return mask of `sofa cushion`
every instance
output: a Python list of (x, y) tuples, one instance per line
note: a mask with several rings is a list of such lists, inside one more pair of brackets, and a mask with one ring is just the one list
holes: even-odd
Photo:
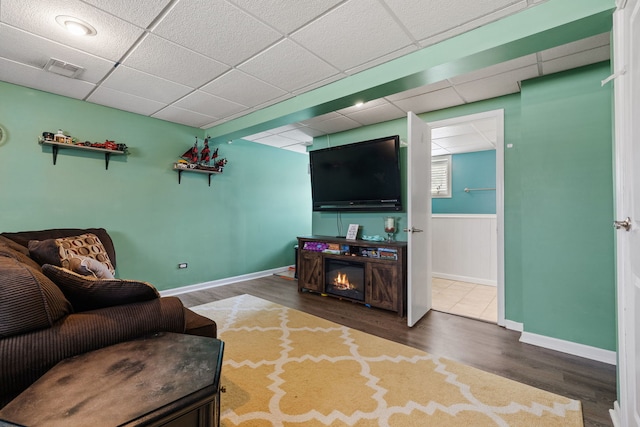
[[(94, 234), (100, 239), (108, 254), (113, 267), (117, 267), (115, 248), (112, 240), (108, 232), (103, 228), (88, 228), (84, 229), (68, 228), (62, 228), (58, 229), (50, 229), (35, 231), (9, 232), (3, 232), (0, 236), (7, 238), (27, 249), (29, 240), (40, 240), (55, 239), (63, 237), (75, 236), (90, 233)], [(28, 254), (28, 250), (24, 253)]]
[(57, 286), (53, 283), (38, 270), (12, 257), (0, 255), (0, 337), (5, 337), (50, 327), (57, 321), (72, 312), (71, 305)]
[(39, 270), (40, 269), (40, 265), (28, 256), (28, 250), (26, 254), (20, 250), (15, 248), (15, 246), (20, 246), (12, 242), (14, 244), (12, 245), (5, 242), (11, 242), (8, 238), (3, 240), (0, 235), (0, 256), (4, 256), (8, 257), (13, 258), (21, 262)]
[(30, 256), (41, 265), (50, 264), (63, 267), (63, 268), (72, 269), (70, 260), (75, 257), (79, 256), (92, 258), (104, 264), (110, 270), (112, 277), (115, 271), (108, 254), (99, 238), (92, 233), (87, 233), (79, 236), (71, 236), (52, 239), (48, 239), (41, 241), (35, 240), (29, 241), (28, 245)]
[(140, 281), (115, 279), (98, 279), (91, 276), (84, 276), (67, 269), (45, 263), (42, 267), (42, 272), (55, 283), (69, 300), (76, 311), (83, 311), (144, 301), (159, 298), (159, 294), (155, 287), (148, 283)]

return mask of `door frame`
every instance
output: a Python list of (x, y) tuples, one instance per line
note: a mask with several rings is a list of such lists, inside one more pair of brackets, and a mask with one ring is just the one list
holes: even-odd
[[(497, 240), (497, 324), (501, 326), (505, 326), (505, 290), (504, 245), (504, 153), (505, 147), (504, 138), (504, 109), (497, 109), (484, 112), (456, 117), (448, 119), (426, 122), (432, 129), (459, 124), (473, 120), (478, 120), (491, 118), (495, 118), (496, 122), (496, 210)], [(508, 144), (506, 148), (512, 148), (512, 144)]]

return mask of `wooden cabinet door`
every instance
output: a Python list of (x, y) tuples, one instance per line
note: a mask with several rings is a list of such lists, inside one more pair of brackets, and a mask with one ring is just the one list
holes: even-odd
[(381, 262), (371, 262), (367, 264), (366, 272), (367, 292), (367, 303), (374, 307), (396, 311), (398, 311), (398, 268), (395, 262), (391, 263)]
[(323, 275), (323, 261), (322, 254), (316, 252), (301, 250), (298, 263), (299, 265), (298, 279), (299, 283), (299, 289), (303, 288), (319, 292), (324, 292)]

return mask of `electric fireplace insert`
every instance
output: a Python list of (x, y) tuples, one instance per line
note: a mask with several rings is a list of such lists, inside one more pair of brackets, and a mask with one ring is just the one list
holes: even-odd
[(325, 293), (344, 297), (364, 302), (365, 296), (364, 270), (365, 271), (364, 263), (331, 259), (326, 259), (325, 264)]

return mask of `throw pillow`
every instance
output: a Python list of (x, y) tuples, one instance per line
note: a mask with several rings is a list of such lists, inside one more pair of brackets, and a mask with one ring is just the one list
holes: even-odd
[(150, 283), (132, 280), (110, 279), (97, 279), (90, 276), (84, 276), (67, 269), (52, 265), (46, 264), (41, 267), (44, 274), (57, 284), (76, 311), (83, 311), (150, 300), (159, 298), (159, 293)]
[(41, 265), (48, 264), (59, 266), (64, 268), (71, 269), (70, 259), (74, 257), (81, 256), (92, 258), (104, 264), (114, 276), (115, 270), (103, 245), (98, 237), (90, 232), (82, 235), (53, 239), (49, 239), (41, 241), (33, 240), (28, 243), (30, 256)]
[(100, 279), (114, 279), (113, 275), (106, 265), (92, 258), (81, 256), (77, 256), (69, 259), (70, 269), (76, 273), (86, 276), (91, 276)]
[(49, 327), (63, 317), (72, 312), (72, 308), (69, 302), (57, 286), (37, 269), (20, 262), (16, 258), (0, 255), (0, 337), (7, 337)]

